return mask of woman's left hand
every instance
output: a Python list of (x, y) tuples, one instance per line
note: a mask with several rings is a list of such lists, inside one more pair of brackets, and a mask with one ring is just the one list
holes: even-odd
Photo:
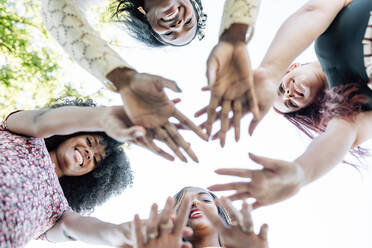
[(245, 178), (250, 178), (250, 181), (246, 182), (236, 182), (224, 184), (219, 184), (208, 187), (209, 190), (214, 191), (220, 191), (233, 190), (237, 191), (232, 195), (228, 197), (232, 200), (238, 200), (248, 198), (255, 198), (256, 200), (252, 207), (256, 208), (275, 203), (286, 199), (292, 196), (298, 192), (304, 180), (304, 173), (302, 168), (297, 163), (271, 159), (250, 154), (250, 158), (255, 162), (263, 166), (263, 168), (259, 170), (243, 169), (232, 169), (228, 168), (215, 170), (217, 174), (235, 176)]
[[(138, 215), (135, 216), (134, 221), (135, 238), (134, 247), (139, 248), (191, 248), (191, 244), (182, 240), (184, 233), (190, 210), (190, 198), (186, 196), (180, 207), (179, 214), (173, 221), (172, 219), (172, 215), (174, 211), (174, 202), (173, 198), (168, 198), (166, 205), (159, 215), (156, 203), (152, 206), (150, 216), (147, 221), (145, 230), (144, 230)], [(145, 232), (148, 237), (143, 237)]]
[(221, 236), (223, 247), (228, 248), (268, 248), (267, 235), (268, 226), (265, 224), (261, 226), (260, 232), (258, 235), (254, 233), (252, 217), (251, 218), (250, 207), (246, 202), (244, 202), (241, 210), (239, 211), (233, 206), (230, 200), (225, 197), (222, 197), (218, 200), (216, 200), (216, 204), (224, 208), (230, 213), (232, 222), (230, 226), (227, 226), (222, 220), (219, 215), (211, 211), (202, 204), (200, 204), (200, 207), (203, 212), (217, 230)]

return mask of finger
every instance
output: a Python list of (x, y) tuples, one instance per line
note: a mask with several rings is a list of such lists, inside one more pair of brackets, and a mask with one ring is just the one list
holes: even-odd
[(206, 73), (208, 81), (208, 87), (212, 87), (215, 82), (219, 65), (217, 59), (216, 61), (215, 57), (209, 57), (207, 63), (207, 71)]
[(177, 235), (181, 235), (188, 220), (189, 215), (190, 211), (190, 207), (191, 201), (190, 196), (185, 196), (182, 202), (178, 213), (179, 213), (175, 221), (174, 230), (174, 234)]
[(230, 217), (232, 222), (231, 225), (237, 225), (240, 223), (242, 223), (243, 216), (242, 215), (232, 204), (232, 203), (229, 199), (225, 197), (221, 197), (220, 200), (221, 205), (228, 213)]
[(204, 132), (203, 134), (203, 130), (195, 124), (187, 117), (179, 111), (177, 110), (176, 110), (173, 115), (173, 116), (183, 124), (186, 126), (187, 126), (201, 138), (206, 141), (208, 141), (208, 137)]
[[(220, 132), (219, 130), (217, 133), (216, 131), (216, 133), (212, 135), (212, 140), (215, 140), (219, 138)], [(233, 126), (233, 122), (231, 118), (229, 120), (229, 125), (228, 130), (230, 130)], [(215, 118), (218, 119), (218, 118), (219, 117)], [(217, 115), (218, 117), (218, 114)]]
[(206, 113), (207, 113), (208, 106), (205, 107), (197, 111), (194, 115), (195, 118), (197, 118)]
[(230, 169), (219, 169), (215, 170), (215, 173), (221, 175), (235, 176), (239, 177), (248, 178), (252, 178), (254, 174), (257, 171), (253, 170), (246, 169), (230, 168), (232, 169), (228, 168)]
[(173, 125), (176, 129), (181, 130), (190, 130), (188, 127), (181, 123), (171, 123), (171, 125)]
[(187, 160), (185, 157), (178, 148), (178, 147), (166, 131), (165, 131), (161, 128), (156, 128), (155, 131), (156, 136), (168, 146), (182, 162), (187, 162)]
[[(221, 115), (221, 111), (218, 111), (216, 114), (216, 115), (215, 119), (213, 123), (218, 122), (216, 121), (220, 120)], [(203, 129), (206, 128), (207, 124), (207, 121), (203, 122), (203, 123), (198, 126)], [(218, 132), (219, 134), (219, 131)]]
[(207, 87), (202, 87), (201, 90), (204, 91), (209, 91), (210, 89), (210, 87), (206, 86)]
[(245, 182), (231, 182), (233, 183), (221, 184), (216, 184), (209, 187), (208, 188), (209, 190), (214, 191), (222, 191), (231, 190), (235, 190), (239, 192), (244, 192), (248, 191), (249, 187), (249, 183)]
[(158, 230), (157, 230), (159, 218), (158, 217), (158, 208), (157, 204), (153, 204), (151, 208), (151, 210), (149, 218), (147, 222), (147, 224), (146, 231), (149, 238), (153, 238), (151, 237), (154, 236), (156, 237), (158, 234)]
[(134, 224), (136, 239), (137, 247), (140, 248), (144, 246), (144, 237), (143, 237), (141, 221), (138, 214), (136, 214), (134, 218)]
[(162, 81), (161, 82), (163, 87), (166, 88), (170, 89), (175, 92), (180, 92), (178, 93), (182, 92), (181, 88), (179, 87), (175, 81), (163, 78), (162, 77)]
[(263, 224), (260, 229), (259, 236), (261, 239), (266, 241), (268, 236), (268, 230), (269, 226), (267, 224)]
[(237, 193), (229, 196), (228, 198), (232, 201), (241, 200), (248, 199), (246, 198), (251, 198), (253, 197), (251, 193), (246, 191), (246, 192)]
[(182, 232), (182, 236), (188, 238), (186, 237), (191, 237), (193, 235), (193, 231), (191, 227), (186, 227), (188, 226), (184, 227)]
[(252, 113), (254, 117), (254, 119), (260, 119), (259, 109), (255, 92), (254, 93), (253, 82), (253, 78), (251, 78), (249, 84), (250, 85), (251, 85), (248, 90), (246, 94), (247, 100), (249, 104), (250, 110)]
[(240, 120), (242, 117), (242, 102), (239, 100), (235, 100), (233, 103), (233, 123), (235, 130), (235, 139), (237, 142), (240, 138)]
[(194, 162), (198, 163), (199, 161), (197, 157), (191, 148), (190, 144), (186, 142), (182, 136), (181, 136), (176, 128), (169, 123), (168, 123), (164, 126), (168, 133), (176, 144), (183, 148), (184, 151), (191, 157)]
[(252, 206), (245, 201), (243, 201), (241, 212), (243, 219), (242, 217), (242, 221), (241, 225), (244, 231), (249, 232), (253, 232), (254, 228), (253, 225), (253, 221), (251, 213), (252, 207)]
[(228, 129), (229, 125), (229, 113), (231, 109), (231, 101), (227, 100), (224, 100), (222, 104), (221, 117), (221, 128), (219, 137), (220, 139), (220, 143), (221, 147), (224, 147), (226, 138), (226, 133)]
[(162, 225), (167, 225), (171, 220), (171, 218), (173, 210), (173, 206), (174, 202), (173, 198), (169, 197), (168, 197), (165, 205), (161, 213), (160, 212), (159, 223), (160, 229), (162, 229)]
[(147, 137), (144, 139), (146, 143), (146, 148), (148, 148), (148, 149), (156, 154), (157, 154), (170, 161), (174, 161), (174, 157), (168, 153), (163, 150), (154, 143), (151, 138)]
[[(225, 231), (226, 227), (219, 215), (206, 206), (205, 207), (205, 203), (200, 203), (198, 207), (199, 207), (211, 223), (213, 227), (214, 227), (221, 233)], [(216, 204), (218, 204), (218, 200), (215, 200)]]
[(209, 105), (207, 110), (207, 114), (208, 114), (206, 126), (208, 138), (211, 134), (212, 130), (212, 126), (216, 116), (216, 108), (218, 107), (220, 100), (220, 98), (212, 94), (211, 97)]
[(250, 159), (254, 161), (254, 162), (259, 164), (263, 166), (264, 168), (271, 169), (271, 170), (278, 169), (279, 166), (280, 168), (280, 164), (277, 162), (281, 162), (280, 161), (261, 156), (258, 156), (252, 153), (249, 153), (249, 155)]
[(262, 204), (256, 200), (256, 201), (253, 205), (253, 209), (256, 209), (264, 205)]
[(258, 124), (259, 124), (260, 120), (256, 119), (252, 119), (249, 126), (249, 134), (251, 137), (253, 133)]

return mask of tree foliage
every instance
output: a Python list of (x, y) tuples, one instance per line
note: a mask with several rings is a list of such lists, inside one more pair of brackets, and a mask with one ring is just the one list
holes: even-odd
[(48, 34), (43, 25), (39, 14), (40, 2), (29, 0), (0, 0), (0, 118), (12, 111), (16, 109), (31, 109), (43, 106), (55, 98), (66, 96), (81, 96), (81, 94), (71, 86), (69, 82), (63, 82), (60, 68), (57, 62), (60, 58), (53, 50), (55, 43), (48, 38)]

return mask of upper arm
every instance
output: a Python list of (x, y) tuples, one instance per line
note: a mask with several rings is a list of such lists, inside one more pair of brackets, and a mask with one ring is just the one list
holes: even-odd
[(371, 138), (372, 138), (372, 111), (365, 111), (367, 112), (362, 112), (358, 114), (354, 123), (354, 124), (356, 128), (356, 137), (352, 147), (354, 147), (359, 145)]

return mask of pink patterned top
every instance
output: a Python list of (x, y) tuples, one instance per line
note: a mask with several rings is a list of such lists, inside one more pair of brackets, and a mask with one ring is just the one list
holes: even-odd
[(0, 247), (5, 247), (9, 248), (25, 246), (31, 239), (38, 238), (53, 226), (66, 210), (71, 210), (65, 198), (52, 162), (43, 139), (39, 138), (27, 137), (15, 134), (5, 130), (6, 126), (4, 121), (0, 127)]

